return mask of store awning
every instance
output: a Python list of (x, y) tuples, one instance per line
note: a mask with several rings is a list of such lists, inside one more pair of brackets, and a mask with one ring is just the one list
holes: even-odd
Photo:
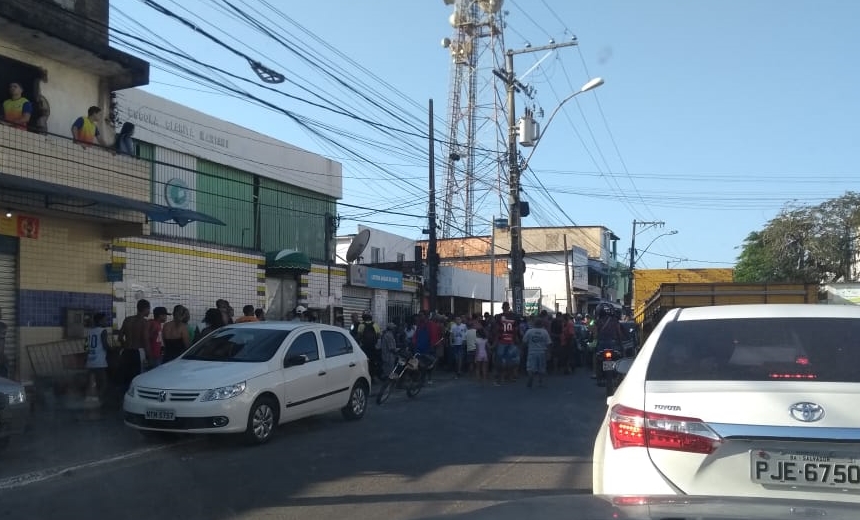
[(311, 262), (307, 255), (301, 251), (289, 249), (279, 251), (266, 253), (266, 268), (271, 269), (292, 269), (307, 272), (311, 271)]
[(101, 205), (113, 208), (136, 211), (144, 214), (151, 220), (161, 222), (173, 222), (182, 227), (193, 221), (208, 223), (224, 226), (225, 223), (214, 217), (195, 211), (165, 206), (111, 194), (71, 187), (39, 180), (0, 173), (0, 187), (25, 192), (73, 198), (91, 202), (94, 205)]

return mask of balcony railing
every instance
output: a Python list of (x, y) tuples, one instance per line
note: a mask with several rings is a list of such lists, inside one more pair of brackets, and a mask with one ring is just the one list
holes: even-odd
[[(0, 124), (0, 174), (117, 196), (137, 201), (149, 202), (151, 198), (150, 163), (132, 157), (114, 154), (112, 150), (94, 146), (85, 148), (66, 137), (49, 134), (39, 134)], [(109, 216), (123, 220), (142, 221), (142, 216), (123, 212), (123, 216), (107, 215), (100, 209), (99, 216)], [(75, 205), (71, 202), (65, 205), (71, 207)]]

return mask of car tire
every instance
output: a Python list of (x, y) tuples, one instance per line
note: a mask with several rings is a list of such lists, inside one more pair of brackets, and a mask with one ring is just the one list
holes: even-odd
[(247, 427), (244, 435), (248, 443), (252, 445), (258, 445), (263, 444), (269, 441), (273, 435), (279, 421), (279, 408), (277, 403), (272, 397), (262, 396), (257, 399), (253, 404), (249, 412)]
[(388, 379), (383, 382), (376, 399), (377, 404), (381, 405), (386, 401), (391, 394), (392, 390), (395, 385), (394, 380)]
[(368, 394), (368, 387), (366, 382), (359, 380), (353, 385), (347, 404), (341, 410), (345, 419), (353, 421), (361, 419), (365, 413), (367, 408)]

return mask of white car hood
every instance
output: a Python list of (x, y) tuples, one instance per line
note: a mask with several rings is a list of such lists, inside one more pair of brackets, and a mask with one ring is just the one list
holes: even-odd
[(252, 379), (268, 372), (268, 363), (264, 362), (247, 363), (243, 362), (222, 362), (191, 360), (185, 360), (180, 358), (155, 368), (136, 377), (133, 382), (134, 386), (147, 388), (175, 390), (203, 390), (221, 387)]

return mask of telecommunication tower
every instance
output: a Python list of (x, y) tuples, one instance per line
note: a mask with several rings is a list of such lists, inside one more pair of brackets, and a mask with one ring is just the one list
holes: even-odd
[(449, 20), (453, 28), (453, 36), (442, 40), (442, 45), (449, 50), (452, 60), (448, 110), (448, 137), (445, 147), (446, 175), (442, 216), (442, 237), (470, 236), (474, 234), (475, 215), (486, 209), (486, 213), (498, 213), (498, 208), (489, 208), (505, 192), (506, 176), (506, 159), (505, 152), (508, 135), (505, 106), (505, 83), (492, 72), (505, 67), (504, 18), (507, 13), (501, 10), (503, 0), (442, 0), (454, 8)]

